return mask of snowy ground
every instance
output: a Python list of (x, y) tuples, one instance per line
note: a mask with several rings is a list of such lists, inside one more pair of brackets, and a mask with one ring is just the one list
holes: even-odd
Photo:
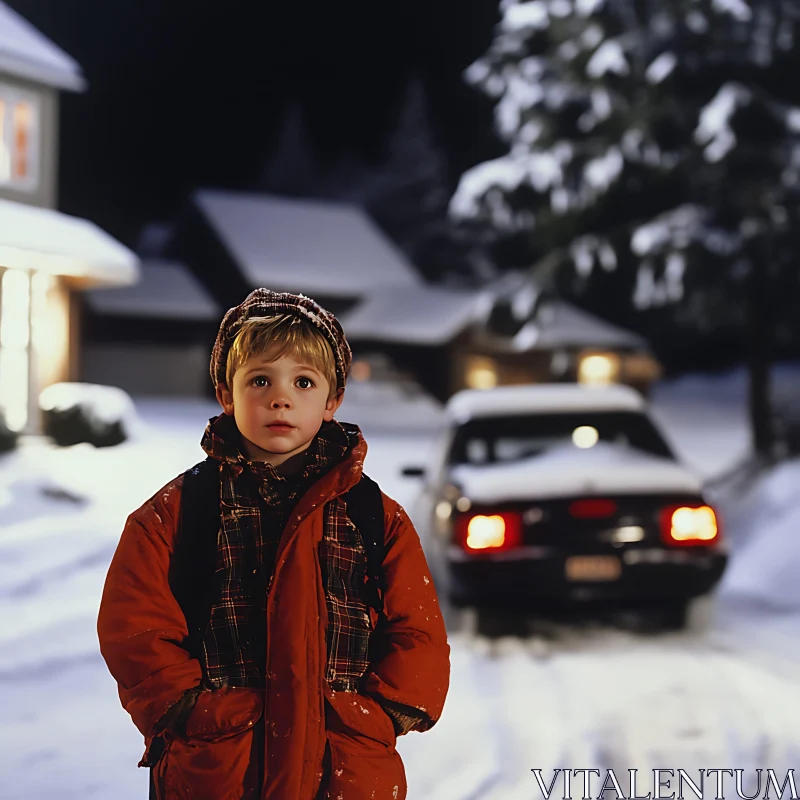
[[(800, 734), (792, 716), (800, 701), (797, 667), (800, 656), (800, 590), (793, 574), (800, 548), (793, 540), (800, 518), (796, 490), (800, 464), (791, 461), (727, 504), (739, 547), (722, 589), (716, 623), (711, 632), (647, 636), (593, 627), (558, 627), (522, 638), (491, 642), (461, 633), (452, 637), (452, 687), (442, 721), (429, 733), (406, 736), (398, 745), (406, 763), (411, 797), (438, 800), (510, 800), (540, 796), (530, 769), (540, 767), (546, 778), (557, 767), (613, 769), (623, 776), (628, 768), (773, 768), (780, 774), (800, 760)], [(127, 514), (177, 473), (202, 457), (198, 442), (213, 405), (199, 402), (138, 402), (142, 424), (135, 441), (104, 451), (81, 446), (61, 451), (33, 441), (0, 463), (0, 799), (99, 798), (130, 800), (147, 797), (145, 771), (136, 769), (142, 742), (117, 700), (114, 686), (97, 651), (94, 624), (105, 571)], [(658, 417), (681, 456), (706, 478), (725, 470), (746, 452), (747, 444), (741, 375), (716, 379), (686, 379), (661, 386), (654, 397)], [(356, 402), (339, 417), (362, 423), (371, 445), (365, 469), (403, 504), (411, 504), (417, 484), (399, 475), (402, 465), (424, 463), (435, 425), (435, 413), (419, 404), (383, 405), (383, 417), (361, 410)]]

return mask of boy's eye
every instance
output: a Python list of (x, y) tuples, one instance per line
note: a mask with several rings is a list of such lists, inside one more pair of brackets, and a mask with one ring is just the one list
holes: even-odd
[(304, 377), (300, 377), (297, 382), (300, 387), (304, 389), (311, 388), (314, 386), (313, 382), (310, 378)]
[(267, 385), (267, 380), (265, 376), (256, 376), (252, 381), (253, 384), (258, 387), (263, 387)]

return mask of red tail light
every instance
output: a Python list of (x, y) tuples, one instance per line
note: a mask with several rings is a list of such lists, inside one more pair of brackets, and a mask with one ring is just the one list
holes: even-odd
[(593, 519), (611, 517), (617, 512), (617, 503), (612, 500), (600, 498), (588, 498), (572, 502), (569, 507), (569, 513), (573, 518), (580, 519)]
[(718, 543), (721, 536), (721, 530), (720, 521), (714, 509), (706, 505), (698, 506), (672, 506), (664, 509), (661, 514), (661, 532), (663, 540), (671, 545), (684, 546), (707, 545)]
[(456, 518), (454, 528), (456, 541), (466, 552), (482, 553), (506, 551), (520, 546), (522, 542), (522, 520), (520, 514), (513, 512), (503, 512), (496, 514), (465, 514)]

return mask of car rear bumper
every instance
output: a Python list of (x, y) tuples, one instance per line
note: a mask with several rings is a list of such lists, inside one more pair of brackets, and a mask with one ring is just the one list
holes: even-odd
[(547, 554), (536, 557), (495, 559), (466, 557), (449, 560), (449, 599), (456, 605), (485, 607), (514, 605), (533, 609), (553, 605), (593, 603), (617, 605), (637, 603), (686, 601), (709, 592), (719, 582), (727, 563), (727, 554), (723, 551), (692, 548), (669, 550), (662, 548), (639, 548), (619, 554), (621, 567), (619, 577), (612, 580), (568, 580), (566, 576), (566, 554)]

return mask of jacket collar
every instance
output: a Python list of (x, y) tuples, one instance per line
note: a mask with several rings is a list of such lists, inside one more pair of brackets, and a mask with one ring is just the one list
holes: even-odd
[(304, 481), (329, 472), (347, 464), (345, 472), (357, 472), (357, 480), (345, 481), (348, 485), (343, 491), (360, 478), (366, 451), (366, 443), (357, 425), (335, 421), (324, 422), (306, 451), (305, 467), (299, 476), (286, 476), (273, 465), (266, 462), (249, 460), (241, 449), (241, 435), (232, 416), (221, 414), (210, 419), (200, 444), (207, 455), (231, 467), (234, 475), (240, 474), (246, 467), (265, 484), (271, 485), (276, 488), (298, 478)]

